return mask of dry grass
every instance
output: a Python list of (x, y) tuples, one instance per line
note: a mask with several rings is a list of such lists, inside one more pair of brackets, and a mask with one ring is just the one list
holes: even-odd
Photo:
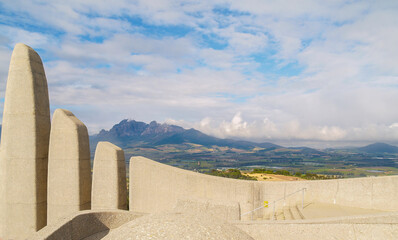
[(305, 181), (305, 179), (300, 178), (292, 176), (287, 176), (274, 174), (256, 173), (243, 173), (241, 174), (253, 177), (254, 177), (259, 181)]

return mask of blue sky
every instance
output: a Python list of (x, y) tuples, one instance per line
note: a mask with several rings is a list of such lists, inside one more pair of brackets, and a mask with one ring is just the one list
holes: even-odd
[(125, 118), (149, 122), (153, 120), (177, 124), (188, 128), (193, 127), (214, 136), (302, 144), (313, 142), (327, 143), (373, 141), (398, 142), (398, 46), (398, 1), (283, 0), (279, 1), (257, 0), (235, 1), (220, 0), (210, 1), (175, 1), (169, 0), (133, 1), (24, 1), (0, 1), (0, 98), (4, 98), (8, 66), (13, 46), (20, 41), (34, 48), (43, 59), (49, 86), (51, 108), (65, 108), (74, 112), (88, 127), (91, 134), (108, 128)]

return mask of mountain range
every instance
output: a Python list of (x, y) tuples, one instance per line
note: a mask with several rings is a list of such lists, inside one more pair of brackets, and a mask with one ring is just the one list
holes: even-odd
[(90, 137), (91, 145), (95, 146), (98, 141), (109, 141), (123, 148), (135, 147), (139, 146), (143, 147), (148, 146), (156, 146), (168, 144), (178, 144), (189, 143), (202, 145), (208, 147), (214, 146), (235, 148), (242, 149), (252, 149), (256, 147), (270, 149), (282, 148), (281, 146), (267, 142), (261, 143), (229, 139), (222, 139), (210, 136), (192, 128), (190, 129), (185, 129), (176, 125), (162, 124), (153, 121), (148, 124), (138, 121), (125, 119), (112, 127), (109, 131), (105, 130), (102, 130), (97, 134)]
[[(190, 129), (185, 129), (179, 126), (166, 124), (166, 123), (161, 124), (153, 121), (148, 124), (143, 122), (124, 119), (120, 123), (116, 124), (108, 131), (103, 129), (97, 134), (90, 136), (90, 145), (93, 150), (99, 141), (109, 141), (123, 148), (142, 146), (142, 147), (151, 146), (157, 146), (167, 144), (175, 144), (190, 143), (202, 145), (208, 147), (214, 146), (227, 147), (241, 149), (251, 149), (255, 148), (274, 149), (284, 148), (284, 147), (268, 142), (258, 143), (247, 141), (228, 139), (222, 139), (210, 136), (192, 128)], [(389, 144), (377, 142), (363, 147), (355, 148), (353, 150), (366, 153), (398, 153), (398, 147)], [(295, 149), (307, 152), (319, 152), (319, 151), (311, 148), (303, 147), (292, 147), (289, 149)], [(2, 125), (0, 125), (0, 137), (1, 135)]]
[[(151, 147), (169, 144), (180, 144), (189, 143), (201, 145), (207, 147), (217, 146), (248, 150), (255, 148), (261, 148), (266, 150), (287, 148), (269, 142), (257, 143), (248, 141), (228, 139), (223, 139), (207, 135), (195, 129), (185, 129), (179, 126), (166, 124), (166, 123), (161, 124), (153, 121), (148, 124), (143, 122), (124, 119), (120, 123), (116, 124), (109, 130), (101, 130), (98, 134), (90, 136), (91, 147), (95, 147), (98, 141), (109, 141), (123, 148), (138, 147)], [(398, 147), (384, 143), (375, 143), (362, 147), (350, 149), (353, 151), (367, 153), (398, 153)], [(291, 147), (287, 149), (298, 150), (307, 153), (320, 153), (320, 151), (306, 147)]]

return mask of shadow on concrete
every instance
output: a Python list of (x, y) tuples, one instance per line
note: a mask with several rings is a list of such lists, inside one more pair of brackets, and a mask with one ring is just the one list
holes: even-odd
[(66, 239), (84, 239), (88, 240), (101, 239), (107, 235), (112, 230), (128, 222), (145, 215), (141, 213), (135, 213), (127, 211), (95, 211), (89, 210), (87, 211), (83, 211), (60, 220), (55, 224), (45, 227), (34, 235), (32, 239), (45, 239), (49, 240)]

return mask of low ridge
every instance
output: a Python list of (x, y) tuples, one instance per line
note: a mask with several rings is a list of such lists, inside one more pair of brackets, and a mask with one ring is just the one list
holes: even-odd
[(384, 143), (375, 143), (362, 147), (358, 148), (358, 150), (363, 152), (370, 153), (398, 153), (398, 147)]

